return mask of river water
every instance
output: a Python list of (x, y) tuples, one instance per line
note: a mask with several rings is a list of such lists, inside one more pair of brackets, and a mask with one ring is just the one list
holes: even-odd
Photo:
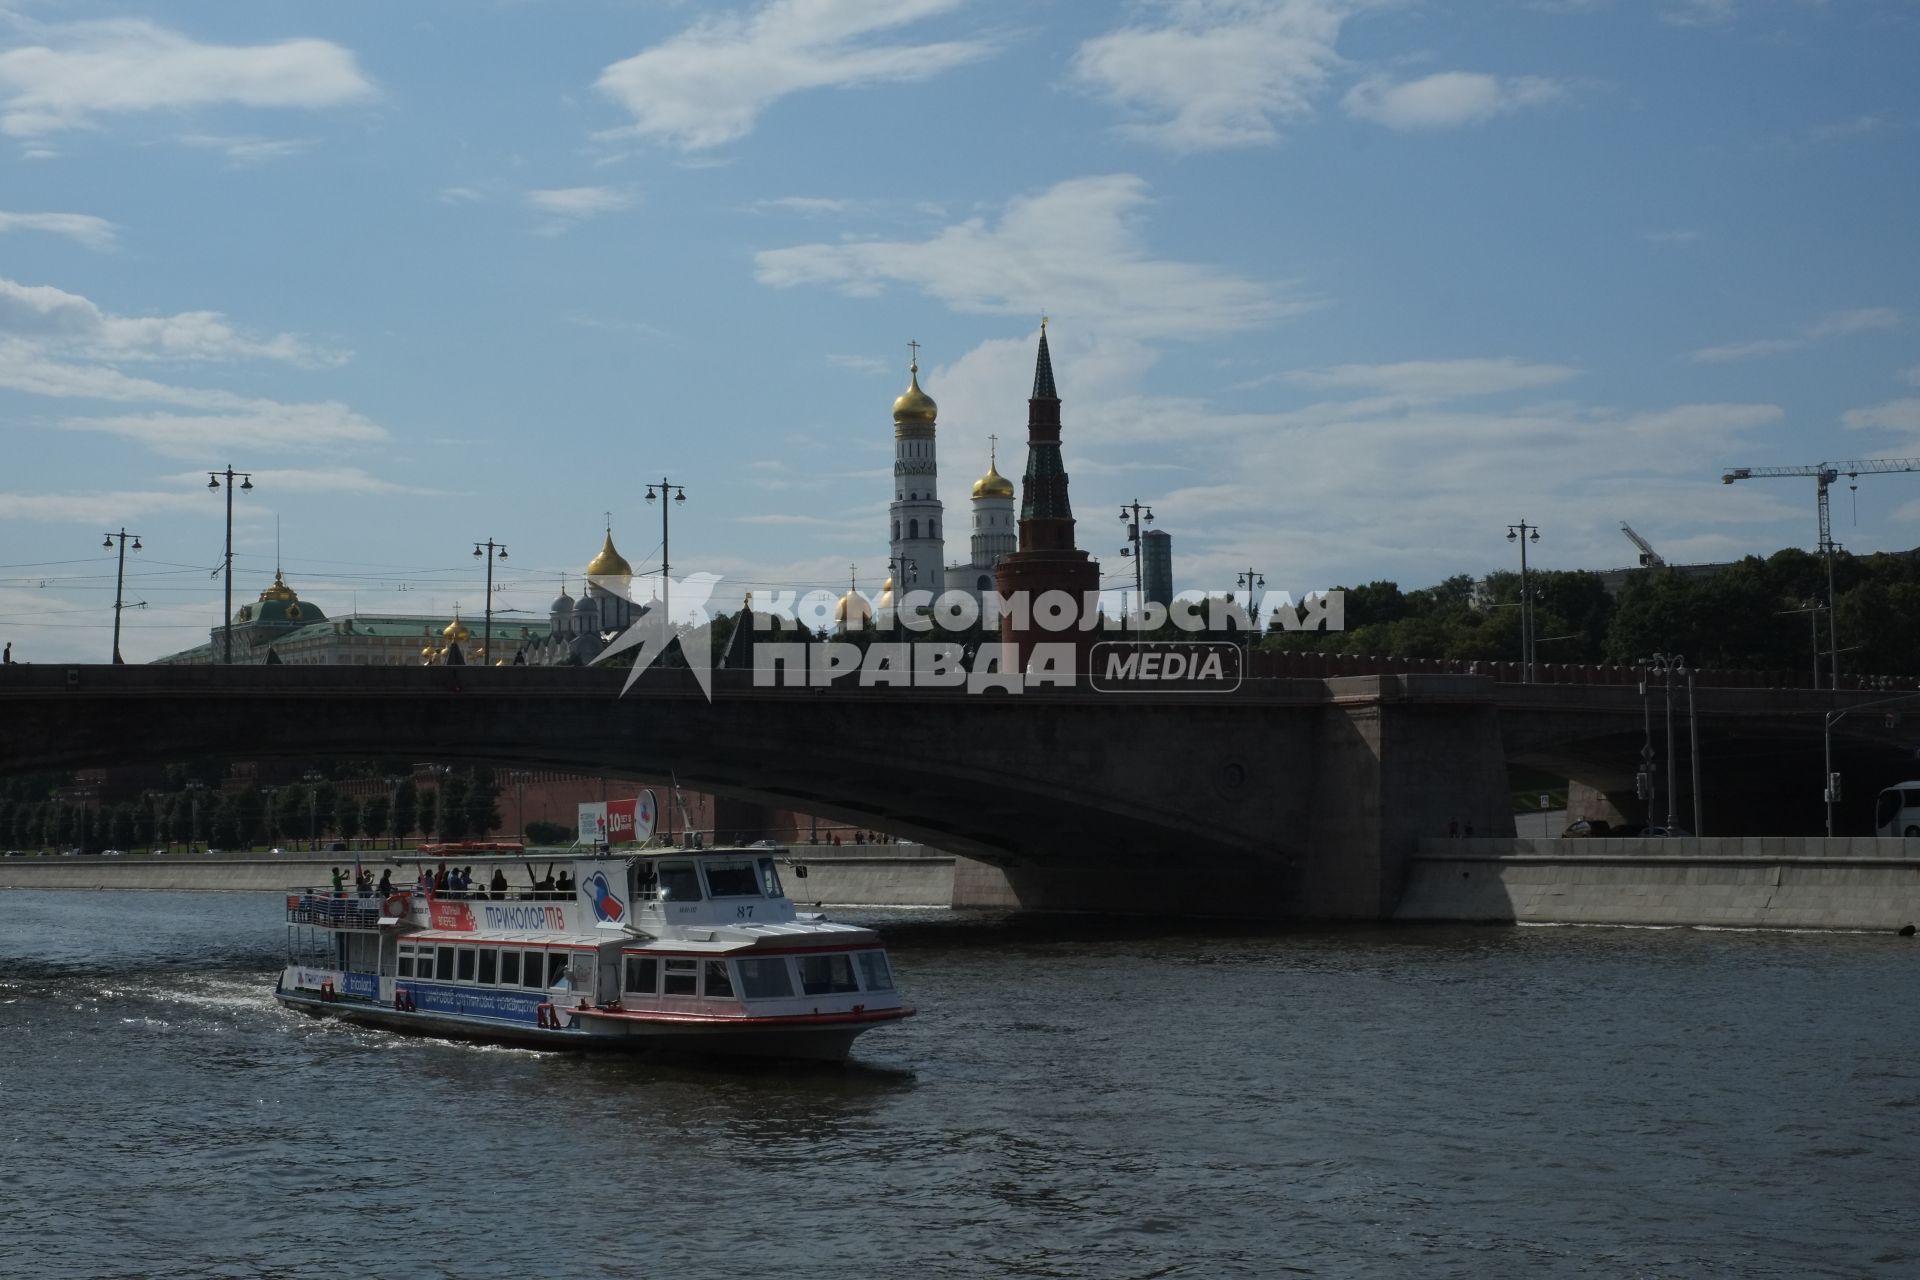
[(917, 1018), (863, 1036), (847, 1068), (704, 1069), (446, 1044), (311, 1021), (269, 998), (282, 947), (278, 895), (0, 893), (0, 1276), (800, 1277), (1769, 1276), (1920, 1276), (1920, 945), (1886, 936), (1570, 929), (1268, 931), (884, 910), (833, 913), (883, 929)]

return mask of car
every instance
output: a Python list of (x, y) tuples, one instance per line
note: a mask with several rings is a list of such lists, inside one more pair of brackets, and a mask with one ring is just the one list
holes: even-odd
[(6, 850), (4, 856), (10, 857), (19, 857), (23, 856), (22, 851), (18, 850)]
[(1582, 819), (1571, 823), (1563, 832), (1561, 838), (1565, 839), (1588, 838), (1601, 838), (1616, 834), (1607, 821), (1596, 819)]
[(328, 845), (328, 851), (339, 852), (349, 851), (349, 845), (344, 841), (335, 840)]
[(150, 851), (150, 855), (157, 857), (165, 856), (169, 850), (162, 848), (155, 848)]
[(279, 855), (283, 854), (283, 848), (276, 846), (269, 848), (268, 853), (272, 855)]
[(100, 856), (107, 857), (117, 857), (125, 855), (125, 851), (120, 849), (109, 848), (101, 851)]
[(62, 852), (62, 856), (69, 857), (78, 856), (81, 851), (75, 847)]

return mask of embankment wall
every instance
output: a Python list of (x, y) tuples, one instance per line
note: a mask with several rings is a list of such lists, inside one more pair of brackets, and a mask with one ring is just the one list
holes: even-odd
[[(1003, 875), (995, 868), (915, 844), (849, 846), (793, 846), (788, 852), (809, 871), (804, 880), (788, 868), (785, 877), (788, 896), (803, 905), (974, 906), (1014, 906)], [(351, 867), (352, 855), (177, 854), (166, 856), (135, 854), (109, 858), (60, 856), (0, 858), (0, 888), (142, 891), (282, 891), (291, 887), (326, 885), (333, 866)], [(490, 880), (495, 863), (503, 864), (510, 883), (522, 888), (528, 862), (543, 874), (549, 858), (541, 854), (528, 859), (464, 856), (456, 861), (473, 866), (476, 883)], [(362, 851), (362, 863), (377, 875), (383, 867), (395, 868), (395, 880), (410, 882), (419, 869), (412, 857), (397, 861), (391, 853)]]
[(1412, 863), (1394, 919), (1405, 921), (1564, 923), (1883, 930), (1920, 922), (1920, 839), (1785, 837), (1579, 840), (1500, 838), (1423, 840)]

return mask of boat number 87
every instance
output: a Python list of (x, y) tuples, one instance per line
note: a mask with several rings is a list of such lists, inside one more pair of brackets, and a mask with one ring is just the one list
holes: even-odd
[(736, 907), (736, 913), (738, 918), (751, 918), (753, 915), (754, 907), (751, 905), (742, 905)]

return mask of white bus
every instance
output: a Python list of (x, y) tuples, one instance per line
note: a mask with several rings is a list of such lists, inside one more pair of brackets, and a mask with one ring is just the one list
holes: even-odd
[(1879, 795), (1876, 807), (1876, 834), (1883, 837), (1920, 837), (1920, 781), (1910, 781), (1883, 790)]

